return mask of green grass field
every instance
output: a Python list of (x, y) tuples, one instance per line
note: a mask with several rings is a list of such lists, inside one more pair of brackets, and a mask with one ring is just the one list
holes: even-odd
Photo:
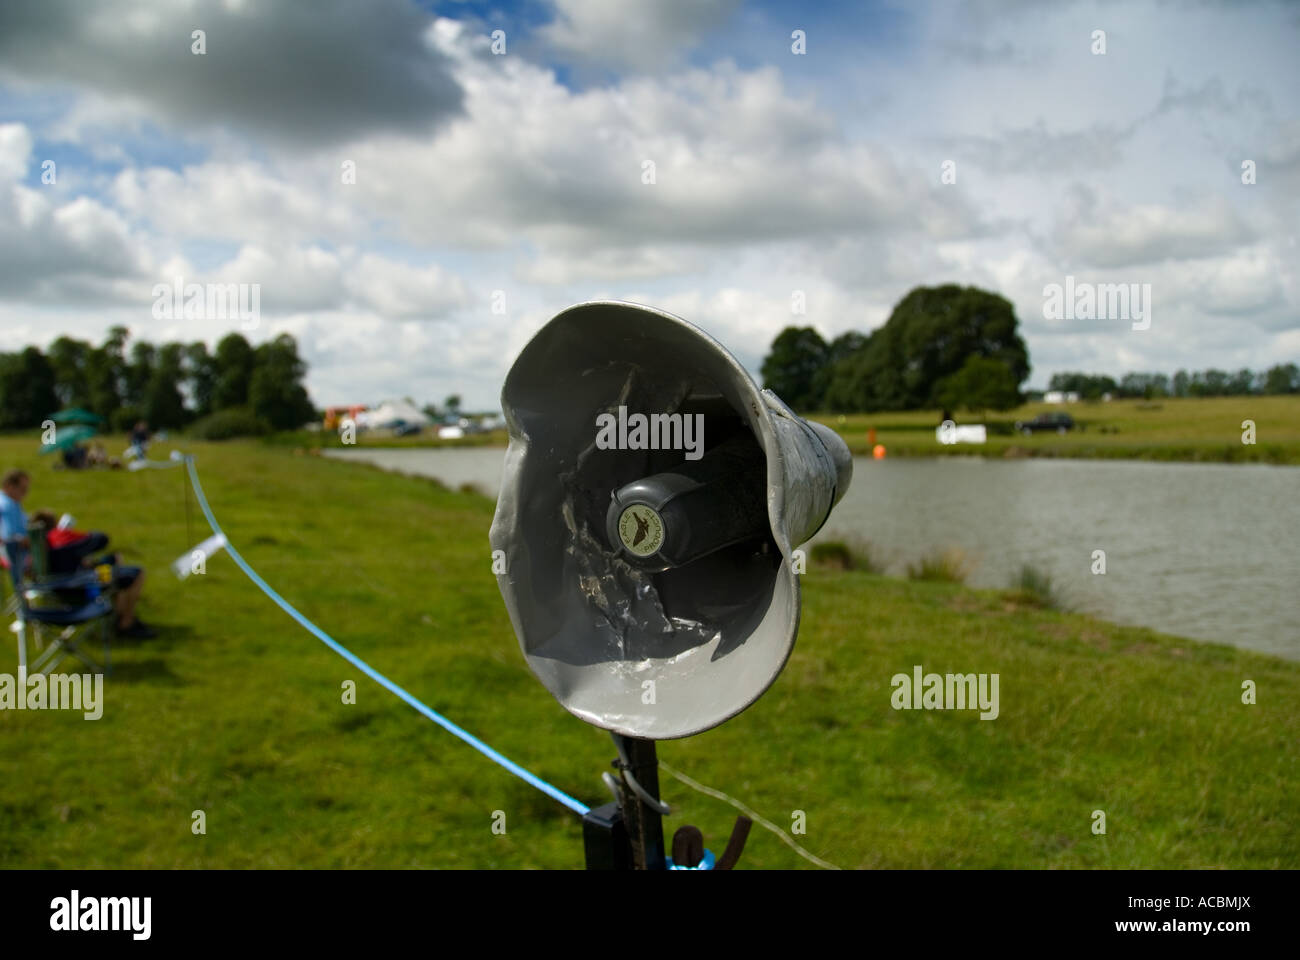
[[(987, 445), (940, 445), (934, 433), (942, 418), (939, 410), (813, 417), (840, 431), (855, 453), (869, 455), (868, 429), (876, 428), (876, 442), (885, 445), (888, 455), (942, 455), (1031, 456), (1300, 464), (1300, 396), (1264, 396), (1164, 399), (1150, 401), (1130, 400), (1065, 405), (1029, 404), (1005, 413), (990, 413), (983, 417), (962, 412), (954, 417), (958, 424), (986, 422), (990, 428)], [(1066, 411), (1084, 428), (1062, 435), (1043, 433), (1026, 436), (1014, 432), (1014, 422), (1028, 420), (1040, 412)], [(1243, 421), (1255, 422), (1255, 444), (1243, 443)]]
[[(1020, 605), (1007, 594), (815, 568), (804, 577), (804, 624), (793, 658), (772, 689), (752, 708), (717, 730), (660, 746), (660, 758), (786, 827), (803, 810), (808, 850), (841, 867), (1300, 867), (1300, 664)], [(128, 559), (150, 570), (141, 615), (161, 630), (157, 640), (117, 643), (100, 721), (65, 712), (0, 712), (0, 867), (581, 867), (581, 834), (577, 817), (445, 733), (329, 651), (261, 594), (223, 553), (209, 560), (206, 574), (178, 582), (166, 566), (208, 533), (194, 504), (186, 523), (183, 470), (61, 473), (35, 454), (36, 436), (0, 437), (0, 467), (23, 465), (34, 473), (28, 507), (71, 511), (81, 527), (107, 530)], [(304, 614), (383, 673), (513, 759), (590, 804), (606, 802), (599, 776), (615, 754), (607, 735), (566, 714), (526, 669), (490, 570), (490, 500), (423, 481), (258, 443), (192, 445), (208, 498), (231, 540), (257, 570)], [(919, 663), (927, 670), (1000, 674), (1000, 717), (983, 722), (973, 713), (892, 710), (890, 677)], [(665, 829), (690, 821), (719, 853), (735, 817), (731, 807), (662, 776), (665, 795), (676, 808)], [(796, 868), (812, 866), (756, 825), (741, 868)], [(0, 651), (0, 673), (17, 669), (12, 636)], [(1258, 685), (1258, 705), (1240, 703), (1242, 681)], [(207, 835), (190, 832), (195, 809), (206, 812)], [(357, 704), (341, 702), (345, 680), (357, 681)], [(1107, 835), (1091, 833), (1096, 809), (1106, 811)], [(506, 813), (506, 835), (491, 832), (496, 810)]]

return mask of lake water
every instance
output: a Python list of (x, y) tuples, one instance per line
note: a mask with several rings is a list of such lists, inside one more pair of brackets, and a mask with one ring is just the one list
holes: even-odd
[[(974, 565), (967, 582), (975, 587), (1005, 587), (1026, 562), (1047, 573), (1069, 607), (1111, 620), (1300, 659), (1300, 467), (1037, 459), (942, 458), (856, 459), (853, 485), (815, 541), (864, 538), (890, 573), (903, 574), (907, 564), (932, 551), (959, 547)], [(329, 451), (331, 455), (371, 462), (388, 469), (438, 478), (453, 488), (469, 482), (493, 497), (498, 489), (505, 450), (499, 448)], [(1105, 575), (1092, 573), (1096, 550), (1105, 551)]]

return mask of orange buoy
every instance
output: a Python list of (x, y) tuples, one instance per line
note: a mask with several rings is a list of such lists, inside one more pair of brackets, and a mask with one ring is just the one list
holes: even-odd
[(872, 454), (875, 459), (884, 459), (886, 455), (886, 447), (882, 444), (876, 444), (872, 450)]

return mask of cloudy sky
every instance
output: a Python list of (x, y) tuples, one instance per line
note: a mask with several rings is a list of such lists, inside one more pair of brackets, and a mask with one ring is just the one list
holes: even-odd
[[(6, 0), (0, 7), (0, 326), (3, 351), (69, 334), (98, 340), (115, 323), (150, 341), (220, 339), (238, 319), (153, 317), (157, 283), (260, 283), (261, 319), (250, 340), (292, 332), (311, 368), (307, 384), (318, 405), (409, 395), (422, 402), (461, 392), (470, 408), (497, 409), (501, 379), (524, 342), (555, 312), (579, 300), (610, 297), (651, 303), (705, 327), (755, 372), (774, 335), (789, 323), (812, 324), (826, 336), (877, 327), (912, 286), (950, 282), (993, 288), (1015, 304), (1039, 387), (1062, 368), (1107, 372), (1266, 365), (1300, 359), (1300, 8), (1295, 3), (801, 3), (790, 0), (523, 0), (519, 4), (398, 0), (99, 0)], [(1044, 286), (1075, 282), (1151, 284), (1151, 329), (1135, 331), (1127, 320), (1044, 319)]]

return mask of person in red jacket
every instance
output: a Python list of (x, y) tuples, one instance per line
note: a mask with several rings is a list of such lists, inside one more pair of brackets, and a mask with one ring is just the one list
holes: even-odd
[(93, 557), (108, 545), (109, 537), (101, 532), (85, 532), (59, 527), (52, 511), (38, 510), (33, 513), (31, 526), (45, 531), (49, 572), (53, 574), (66, 574), (107, 564), (113, 568), (113, 579), (116, 589), (114, 603), (117, 616), (116, 628), (119, 635), (140, 639), (151, 638), (157, 634), (134, 614), (143, 587), (144, 571), (139, 567), (120, 564), (116, 553)]

